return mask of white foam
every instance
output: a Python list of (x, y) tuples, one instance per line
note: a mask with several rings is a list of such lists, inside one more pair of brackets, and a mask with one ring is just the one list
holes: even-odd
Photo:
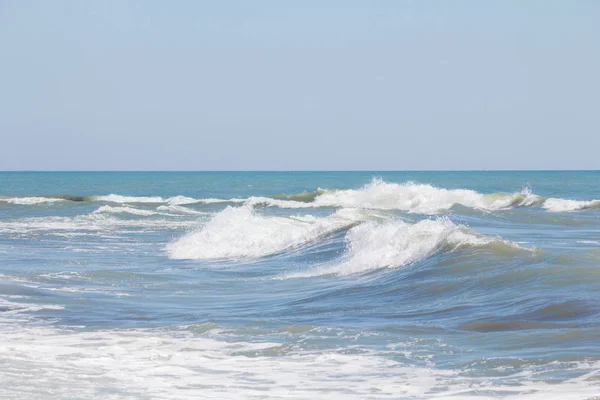
[[(13, 302), (0, 297), (0, 311), (2, 319), (0, 319), (0, 326), (7, 322), (6, 320), (8, 317), (8, 322), (12, 323), (13, 322), (34, 319), (28, 314), (35, 312), (46, 310), (61, 310), (65, 308), (61, 305), (47, 304), (19, 303)], [(18, 316), (17, 319), (14, 319), (17, 314), (24, 314)]]
[(158, 214), (159, 213), (149, 210), (144, 210), (126, 206), (127, 207), (114, 207), (106, 205), (102, 206), (93, 212), (92, 214), (111, 213), (126, 213), (143, 216), (149, 216)]
[[(292, 200), (284, 200), (258, 196), (253, 196), (244, 200), (243, 203), (248, 206), (253, 207), (262, 206), (266, 206), (295, 209), (296, 208), (310, 208), (323, 207), (323, 205), (318, 204), (314, 202), (303, 202)], [(232, 201), (240, 199), (229, 199)]]
[[(197, 223), (194, 221), (160, 218), (162, 219), (125, 219), (117, 218), (110, 212), (100, 212), (87, 215), (82, 215), (74, 217), (39, 217), (23, 218), (15, 220), (0, 220), (0, 232), (19, 235), (42, 234), (65, 235), (63, 234), (76, 235), (94, 234), (98, 232), (118, 232), (124, 229), (133, 227), (148, 230), (182, 228), (188, 227)], [(161, 215), (165, 218), (169, 215)]]
[(253, 208), (246, 206), (239, 207), (228, 207), (216, 215), (203, 227), (198, 231), (187, 235), (167, 245), (167, 252), (171, 258), (182, 259), (245, 258), (254, 258), (276, 253), (297, 246), (310, 242), (318, 238), (353, 224), (365, 218), (364, 214), (356, 210), (348, 209), (340, 210), (329, 217), (319, 218), (311, 215), (290, 217), (266, 216), (257, 213)]
[(583, 201), (558, 198), (547, 198), (542, 205), (543, 208), (551, 212), (563, 212), (578, 211), (587, 209), (600, 208), (600, 200)]
[(521, 206), (530, 206), (541, 202), (541, 197), (535, 195), (527, 188), (518, 193), (505, 193), (483, 194), (467, 189), (448, 189), (440, 188), (427, 184), (419, 184), (412, 182), (407, 182), (402, 184), (385, 182), (379, 179), (373, 179), (373, 181), (359, 189), (337, 190), (324, 190), (311, 202), (304, 202), (289, 200), (274, 199), (263, 197), (252, 197), (247, 200), (248, 205), (265, 205), (286, 208), (330, 207), (348, 207), (393, 210), (400, 210), (412, 213), (436, 214), (449, 209), (456, 205), (485, 210), (501, 210)]
[(94, 200), (99, 201), (111, 202), (116, 203), (163, 203), (167, 201), (164, 198), (156, 196), (150, 197), (128, 196), (119, 195), (115, 194), (110, 194), (105, 196), (98, 196), (94, 197)]
[(176, 196), (174, 197), (168, 198), (166, 201), (167, 204), (172, 205), (181, 205), (198, 203), (201, 200), (193, 198), (184, 196)]
[(39, 197), (11, 197), (9, 198), (0, 198), (0, 202), (3, 202), (11, 204), (26, 205), (30, 205), (46, 203), (50, 203), (61, 202), (65, 200), (59, 198)]
[[(360, 347), (308, 351), (292, 350), (281, 343), (273, 342), (224, 341), (213, 338), (195, 336), (185, 331), (164, 332), (148, 330), (106, 330), (91, 332), (75, 332), (46, 327), (21, 327), (1, 332), (0, 351), (2, 366), (0, 397), (21, 400), (71, 397), (76, 393), (78, 398), (147, 399), (217, 398), (222, 399), (395, 399), (399, 398), (422, 399), (482, 399), (569, 400), (590, 398), (599, 392), (597, 377), (600, 367), (599, 363), (566, 363), (527, 367), (511, 375), (506, 373), (499, 377), (468, 377), (469, 371), (449, 370), (407, 364), (390, 359), (390, 348), (380, 352)], [(544, 373), (547, 369), (577, 371), (577, 377), (560, 383), (544, 383)]]
[(495, 243), (500, 243), (510, 247), (520, 248), (518, 245), (498, 238), (485, 236), (469, 231), (466, 227), (455, 224), (446, 218), (434, 220), (422, 220), (414, 224), (407, 223), (400, 220), (381, 222), (369, 221), (350, 229), (346, 235), (346, 242), (347, 250), (342, 261), (332, 265), (326, 265), (307, 271), (285, 275), (284, 278), (291, 278), (308, 277), (332, 274), (344, 275), (362, 273), (381, 268), (398, 268), (425, 259), (442, 250), (452, 251), (464, 247), (477, 247)]
[(158, 211), (165, 211), (173, 213), (185, 214), (194, 215), (206, 215), (210, 213), (203, 212), (177, 205), (163, 205), (158, 207), (157, 208)]

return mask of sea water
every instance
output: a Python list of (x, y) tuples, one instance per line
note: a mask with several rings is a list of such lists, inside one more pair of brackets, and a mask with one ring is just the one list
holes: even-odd
[(0, 399), (189, 399), (590, 399), (600, 395), (600, 172), (0, 172)]

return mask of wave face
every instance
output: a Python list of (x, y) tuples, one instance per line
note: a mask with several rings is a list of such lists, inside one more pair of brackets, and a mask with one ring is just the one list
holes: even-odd
[[(599, 172), (518, 172), (381, 172), (382, 180), (367, 172), (223, 173), (0, 173), (0, 399), (43, 399), (66, 398), (157, 399), (208, 398), (231, 399), (405, 399), (409, 400), (522, 399), (589, 400), (600, 394), (600, 241)], [(40, 195), (54, 192), (90, 195)]]
[(465, 226), (457, 225), (446, 218), (435, 220), (423, 220), (413, 224), (398, 220), (382, 222), (376, 222), (370, 221), (354, 227), (348, 231), (345, 239), (347, 248), (344, 260), (332, 266), (321, 267), (307, 272), (292, 274), (286, 277), (306, 277), (330, 274), (344, 275), (362, 273), (384, 268), (397, 268), (421, 261), (438, 253), (446, 251), (450, 252), (458, 249), (483, 247), (494, 245), (509, 250), (528, 250), (513, 243), (497, 238), (481, 235), (468, 230)]
[(176, 259), (252, 258), (274, 254), (284, 250), (302, 245), (351, 225), (364, 218), (360, 211), (352, 210), (341, 210), (328, 217), (320, 218), (309, 215), (284, 217), (268, 216), (261, 215), (249, 207), (244, 206), (236, 208), (228, 207), (214, 217), (203, 227), (197, 232), (192, 233), (168, 245), (167, 250), (170, 257)]

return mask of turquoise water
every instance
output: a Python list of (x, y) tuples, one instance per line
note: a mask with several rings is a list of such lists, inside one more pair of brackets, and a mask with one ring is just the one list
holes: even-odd
[(5, 398), (276, 399), (443, 399), (591, 399), (600, 392), (600, 172), (54, 172), (0, 173), (0, 397)]

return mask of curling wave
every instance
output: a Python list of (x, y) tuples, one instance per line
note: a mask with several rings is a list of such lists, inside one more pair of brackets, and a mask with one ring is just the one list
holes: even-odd
[(309, 215), (289, 217), (265, 216), (258, 213), (252, 208), (247, 206), (229, 207), (217, 214), (203, 227), (199, 231), (193, 232), (167, 245), (167, 252), (170, 257), (176, 259), (254, 258), (273, 254), (311, 242), (318, 238), (348, 227), (366, 218), (365, 213), (355, 209), (342, 209), (330, 216), (322, 218)]
[(377, 269), (402, 267), (425, 259), (441, 252), (467, 248), (477, 248), (486, 247), (493, 251), (503, 252), (526, 251), (530, 250), (516, 244), (497, 237), (485, 236), (469, 230), (464, 226), (456, 224), (446, 218), (434, 220), (422, 220), (413, 224), (398, 220), (382, 222), (369, 221), (350, 229), (346, 235), (346, 253), (341, 261), (333, 265), (322, 266), (308, 271), (285, 275), (286, 278), (308, 277), (333, 274), (342, 275), (365, 273)]

